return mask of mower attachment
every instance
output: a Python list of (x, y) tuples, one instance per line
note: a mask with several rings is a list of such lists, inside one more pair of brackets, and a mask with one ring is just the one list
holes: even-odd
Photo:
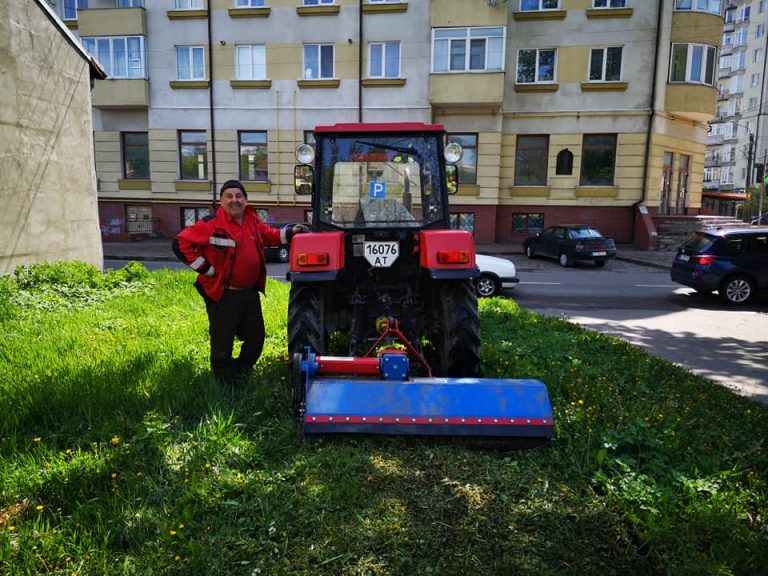
[(387, 350), (376, 358), (360, 357), (320, 357), (308, 351), (304, 358), (297, 354), (294, 359), (294, 398), (297, 414), (301, 418), (304, 434), (364, 434), (454, 436), (478, 436), (527, 439), (532, 444), (546, 443), (554, 437), (553, 415), (546, 387), (539, 380), (519, 379), (455, 378), (428, 377), (409, 379), (407, 372), (408, 357), (403, 351)]

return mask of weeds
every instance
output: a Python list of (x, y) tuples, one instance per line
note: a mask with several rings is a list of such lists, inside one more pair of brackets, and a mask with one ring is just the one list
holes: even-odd
[(268, 338), (250, 384), (235, 388), (219, 386), (208, 374), (205, 312), (188, 272), (149, 272), (135, 265), (108, 280), (83, 266), (50, 265), (0, 281), (0, 543), (0, 573), (17, 574), (450, 574), (735, 574), (762, 574), (768, 564), (767, 410), (625, 343), (557, 319), (542, 318), (500, 298), (481, 301), (484, 376), (538, 378), (548, 384), (559, 437), (555, 446), (526, 452), (476, 451), (417, 438), (341, 438), (300, 443), (290, 408), (290, 376), (285, 348), (288, 286), (270, 281), (264, 307)]

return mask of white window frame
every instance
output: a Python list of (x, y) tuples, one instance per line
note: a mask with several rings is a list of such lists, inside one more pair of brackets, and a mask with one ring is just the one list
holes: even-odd
[[(203, 46), (176, 46), (176, 79), (180, 81), (193, 81), (206, 80), (205, 50)], [(183, 52), (187, 52), (187, 62), (191, 77), (185, 78), (181, 76), (181, 69), (178, 64)], [(202, 54), (202, 74), (195, 75), (195, 67), (194, 63), (196, 54)]]
[(327, 5), (331, 5), (335, 4), (335, 0), (303, 0), (303, 6), (310, 6)]
[[(588, 82), (619, 82), (623, 77), (623, 46), (605, 46), (590, 49), (590, 54), (588, 74)], [(617, 48), (620, 52), (620, 62), (618, 78), (607, 79), (606, 76), (607, 66), (607, 62), (609, 50), (616, 50)], [(592, 56), (597, 51), (602, 52), (600, 75), (600, 79), (592, 79), (592, 65), (593, 61)]]
[[(309, 43), (303, 45), (302, 55), (303, 57), (303, 78), (306, 80), (335, 79), (335, 45), (331, 44), (317, 43)], [(323, 74), (323, 56), (329, 49), (331, 52), (331, 63), (332, 67), (331, 74)], [(317, 60), (314, 62), (308, 62), (307, 50), (311, 48), (317, 48)], [(318, 72), (318, 76), (314, 77), (310, 74), (311, 70), (310, 65), (314, 65)]]
[[(557, 72), (558, 50), (555, 48), (539, 48), (535, 49), (520, 49), (517, 53), (517, 64), (515, 69), (516, 73), (515, 80), (516, 84), (552, 84), (556, 82), (557, 78)], [(534, 52), (535, 55), (534, 81), (522, 81), (519, 79), (520, 61), (520, 57), (522, 52)], [(554, 56), (553, 63), (552, 80), (539, 80), (542, 53), (548, 52), (552, 52)]]
[(408, 0), (368, 0), (368, 3), (372, 4), (385, 3), (403, 3), (407, 1)]
[[(547, 11), (554, 10), (559, 10), (559, 0), (520, 0), (519, 5), (520, 11), (529, 12)], [(537, 3), (537, 7), (529, 7), (529, 4), (533, 2)], [(554, 7), (547, 5), (553, 3), (554, 3)]]
[[(439, 28), (432, 29), (432, 73), (478, 73), (499, 72), (504, 70), (506, 35), (506, 27), (502, 26), (495, 27)], [(484, 41), (483, 68), (472, 68), (473, 42), (480, 40)], [(453, 62), (454, 48), (462, 49), (463, 44), (463, 64), (459, 67), (452, 68)]]
[[(717, 72), (715, 67), (719, 65), (717, 58), (717, 49), (712, 46), (704, 44), (688, 43), (673, 43), (670, 57), (669, 76), (669, 82), (675, 84), (685, 83), (712, 86), (716, 83)], [(685, 76), (684, 80), (674, 80), (672, 76), (673, 72), (673, 63), (677, 46), (686, 46), (686, 59)], [(692, 78), (692, 64), (696, 47), (702, 49), (702, 63), (699, 78)], [(712, 81), (708, 83), (706, 80), (707, 71), (709, 66), (711, 66)], [(708, 65), (710, 56), (713, 63)]]
[(724, 3), (722, 0), (675, 0), (674, 11), (685, 11), (702, 12), (722, 16), (722, 7)]
[[(392, 42), (370, 42), (368, 50), (368, 78), (401, 78), (401, 45), (399, 41)], [(393, 50), (396, 50), (396, 55), (397, 61), (396, 66), (396, 70), (394, 74), (388, 74), (387, 67), (388, 58)], [(374, 51), (376, 47), (380, 47), (380, 53), (378, 57), (374, 57)], [(378, 64), (380, 73), (376, 74), (373, 72), (374, 64)]]
[(760, 85), (760, 76), (762, 76), (758, 73), (755, 73), (751, 75), (751, 80), (750, 85), (751, 87), (755, 87)]
[(116, 5), (117, 8), (128, 8), (143, 7), (144, 3), (144, 0), (117, 0)]
[(625, 8), (628, 0), (593, 0), (593, 9), (598, 9)]
[(743, 93), (744, 87), (744, 77), (740, 75), (731, 78), (729, 90), (729, 94), (733, 95), (734, 94)]
[(248, 45), (235, 45), (235, 76), (236, 80), (267, 80), (266, 46), (263, 44), (252, 44)]
[[(147, 77), (146, 70), (145, 36), (105, 36), (103, 37), (85, 37), (81, 38), (82, 45), (88, 52), (98, 59), (105, 69), (109, 77), (115, 79), (143, 79)], [(125, 54), (125, 75), (119, 72), (116, 54)], [(129, 49), (129, 44), (138, 43), (138, 58), (130, 58), (136, 51)], [(115, 44), (122, 43), (121, 50), (115, 50)]]
[(265, 6), (265, 0), (235, 0), (235, 8), (257, 8)]
[(755, 38), (760, 38), (765, 35), (765, 23), (759, 23), (756, 27)]
[(174, 10), (199, 10), (204, 8), (204, 4), (203, 0), (174, 0)]

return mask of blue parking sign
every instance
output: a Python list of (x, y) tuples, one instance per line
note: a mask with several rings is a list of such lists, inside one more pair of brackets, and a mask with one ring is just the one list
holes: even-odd
[(372, 181), (369, 184), (369, 197), (373, 199), (382, 199), (386, 198), (386, 182)]

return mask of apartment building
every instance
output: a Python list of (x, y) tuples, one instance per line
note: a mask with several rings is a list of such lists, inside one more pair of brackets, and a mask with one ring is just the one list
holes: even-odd
[(312, 138), (313, 126), (341, 122), (418, 121), (441, 124), (464, 148), (460, 190), (452, 201), (453, 225), (472, 230), (478, 243), (517, 241), (551, 223), (578, 221), (595, 225), (621, 242), (653, 246), (656, 214), (695, 214), (700, 211), (707, 124), (716, 107), (716, 65), (724, 25), (720, 0), (64, 0), (58, 6), (62, 18), (106, 68), (110, 77), (95, 84), (93, 100), (100, 211), (105, 241), (148, 232), (170, 236), (210, 210), (221, 182), (236, 176), (245, 182), (250, 201), (268, 221), (304, 220), (310, 216), (306, 199), (294, 195), (294, 146)]
[(702, 205), (705, 210), (722, 215), (739, 215), (750, 187), (759, 183), (761, 171), (755, 170), (755, 164), (765, 164), (768, 159), (768, 135), (763, 119), (765, 106), (766, 74), (766, 49), (768, 45), (766, 30), (768, 23), (768, 1), (730, 0), (725, 7), (723, 36), (718, 69), (718, 100), (714, 119), (710, 123), (705, 161)]

